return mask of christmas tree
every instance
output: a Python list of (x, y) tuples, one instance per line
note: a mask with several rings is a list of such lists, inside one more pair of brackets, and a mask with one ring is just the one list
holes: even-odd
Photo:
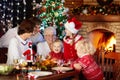
[(66, 1), (62, 0), (42, 0), (42, 2), (38, 4), (36, 4), (33, 6), (37, 8), (34, 10), (37, 10), (36, 16), (42, 20), (41, 28), (39, 29), (43, 30), (47, 27), (52, 26), (56, 28), (57, 32), (57, 35), (61, 40), (64, 36), (64, 24), (67, 20), (68, 15), (67, 12), (69, 11), (67, 7), (66, 9), (64, 6), (64, 2)]

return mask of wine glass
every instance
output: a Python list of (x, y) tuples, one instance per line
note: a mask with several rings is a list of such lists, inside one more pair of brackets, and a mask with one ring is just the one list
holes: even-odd
[(15, 58), (13, 60), (13, 64), (16, 69), (20, 69), (19, 68), (18, 62), (19, 64), (19, 59)]
[(41, 61), (42, 55), (37, 55), (36, 58), (36, 62), (40, 62)]
[(14, 65), (18, 64), (19, 60), (18, 62), (18, 59), (13, 59), (13, 61)]

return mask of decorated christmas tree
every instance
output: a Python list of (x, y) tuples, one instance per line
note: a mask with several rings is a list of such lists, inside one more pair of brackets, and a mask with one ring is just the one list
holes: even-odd
[(67, 7), (66, 9), (64, 6), (64, 2), (66, 1), (62, 0), (41, 0), (43, 1), (38, 4), (36, 3), (33, 8), (36, 10), (37, 10), (36, 16), (42, 20), (41, 29), (40, 27), (41, 31), (45, 29), (47, 27), (52, 26), (56, 28), (57, 32), (57, 35), (61, 40), (64, 36), (64, 24), (67, 20), (68, 15), (67, 12), (69, 11)]

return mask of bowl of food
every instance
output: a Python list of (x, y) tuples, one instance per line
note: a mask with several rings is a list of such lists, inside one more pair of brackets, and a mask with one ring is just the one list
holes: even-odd
[(4, 64), (0, 64), (0, 74), (3, 75), (7, 75), (12, 72), (14, 67), (13, 66), (13, 65)]

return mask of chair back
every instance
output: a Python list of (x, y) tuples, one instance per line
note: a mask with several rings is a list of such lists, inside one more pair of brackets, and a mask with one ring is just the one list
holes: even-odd
[(105, 57), (106, 58), (114, 60), (114, 63), (112, 63), (113, 69), (113, 80), (120, 80), (120, 53), (116, 52), (110, 52), (106, 54)]
[(95, 59), (98, 65), (100, 66), (104, 73), (104, 80), (120, 80), (120, 53), (111, 52), (107, 52), (103, 50), (104, 51), (100, 50), (102, 51), (98, 51), (97, 54), (96, 56), (95, 54)]

